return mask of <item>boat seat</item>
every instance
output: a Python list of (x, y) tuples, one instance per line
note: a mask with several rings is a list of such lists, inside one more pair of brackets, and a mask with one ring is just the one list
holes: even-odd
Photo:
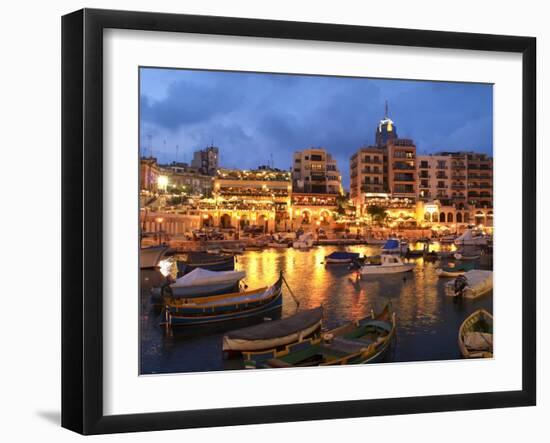
[(339, 337), (337, 337), (332, 340), (331, 344), (325, 345), (328, 349), (334, 350), (339, 352), (350, 353), (358, 352), (362, 350), (367, 348), (373, 341), (369, 339), (354, 339)]

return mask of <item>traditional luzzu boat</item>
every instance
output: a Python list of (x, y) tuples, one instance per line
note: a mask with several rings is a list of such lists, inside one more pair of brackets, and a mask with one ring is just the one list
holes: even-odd
[(373, 312), (370, 316), (356, 322), (352, 322), (322, 334), (322, 337), (315, 339), (308, 339), (287, 345), (282, 351), (274, 349), (262, 352), (249, 352), (243, 353), (246, 368), (277, 368), (294, 367), (325, 366), (372, 363), (380, 361), (385, 357), (395, 335), (396, 325), (396, 319), (389, 303), (379, 315), (375, 316)]
[(464, 358), (493, 358), (493, 317), (490, 313), (483, 309), (479, 309), (466, 318), (459, 328), (458, 337), (458, 345), (461, 353)]
[(325, 257), (325, 264), (348, 264), (360, 259), (360, 254), (351, 252), (343, 251), (335, 251)]
[(256, 352), (276, 349), (281, 349), (288, 344), (300, 342), (306, 339), (311, 338), (320, 332), (323, 313), (323, 307), (315, 308), (299, 312), (287, 318), (265, 322), (261, 324), (232, 331), (224, 335), (223, 340), (223, 351), (228, 356), (245, 352)]
[(203, 252), (189, 252), (184, 260), (178, 260), (177, 264), (178, 272), (178, 276), (184, 275), (190, 272), (194, 269), (199, 268), (215, 271), (227, 271), (234, 270), (235, 262), (234, 256), (228, 255), (211, 254)]
[(163, 245), (141, 248), (140, 249), (140, 269), (153, 268), (158, 267), (160, 261), (164, 255), (168, 252), (169, 248)]
[(388, 274), (394, 274), (412, 271), (416, 265), (412, 263), (404, 263), (400, 257), (384, 254), (380, 256), (380, 263), (366, 263), (358, 270), (361, 276)]
[(218, 294), (232, 289), (238, 287), (238, 283), (246, 276), (246, 272), (242, 271), (212, 271), (199, 268), (197, 268), (189, 273), (179, 278), (173, 283), (169, 285), (168, 293), (173, 297), (199, 297), (205, 295), (209, 295)]
[(436, 270), (436, 274), (440, 277), (444, 278), (448, 278), (450, 277), (454, 278), (464, 274), (468, 271), (474, 268), (474, 264), (454, 264), (454, 266), (449, 266), (440, 268)]
[(445, 284), (445, 293), (450, 296), (470, 298), (476, 298), (485, 294), (493, 289), (493, 272), (488, 270), (470, 270), (459, 276), (453, 280)]
[(225, 321), (254, 317), (281, 308), (282, 304), (282, 286), (283, 278), (281, 273), (279, 279), (271, 286), (249, 291), (203, 297), (181, 298), (165, 298), (165, 308), (164, 312), (165, 324), (172, 326), (198, 325), (218, 323)]

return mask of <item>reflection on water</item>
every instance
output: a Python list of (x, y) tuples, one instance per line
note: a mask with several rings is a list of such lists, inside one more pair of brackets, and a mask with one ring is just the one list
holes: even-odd
[[(323, 305), (325, 309), (324, 326), (330, 328), (347, 321), (359, 319), (368, 315), (371, 309), (378, 311), (391, 299), (398, 320), (397, 339), (392, 356), (392, 361), (410, 361), (452, 359), (461, 358), (457, 346), (457, 334), (459, 325), (465, 317), (475, 310), (482, 307), (492, 312), (492, 293), (475, 301), (469, 300), (458, 301), (451, 297), (445, 296), (443, 286), (447, 280), (438, 278), (435, 272), (440, 263), (424, 262), (422, 258), (415, 259), (416, 266), (412, 273), (372, 276), (361, 279), (345, 265), (324, 265), (324, 257), (333, 251), (344, 249), (332, 246), (320, 246), (307, 251), (288, 249), (269, 249), (262, 251), (248, 251), (237, 257), (236, 269), (248, 272), (245, 281), (250, 290), (274, 283), (281, 269), (299, 302), (299, 310)], [(231, 368), (231, 364), (223, 361), (221, 347), (222, 331), (210, 327), (166, 330), (160, 325), (160, 312), (153, 309), (149, 301), (149, 287), (159, 284), (163, 277), (159, 271), (142, 271), (141, 316), (141, 363), (142, 373), (161, 373), (217, 370)], [(297, 305), (287, 289), (283, 287), (283, 318), (296, 312)], [(346, 250), (367, 255), (380, 254), (380, 247), (350, 246)], [(175, 272), (174, 265), (170, 270), (163, 265), (163, 272)], [(430, 246), (430, 250), (440, 250), (438, 244)], [(231, 324), (232, 328), (242, 327), (247, 324)], [(454, 251), (454, 245), (442, 247)]]

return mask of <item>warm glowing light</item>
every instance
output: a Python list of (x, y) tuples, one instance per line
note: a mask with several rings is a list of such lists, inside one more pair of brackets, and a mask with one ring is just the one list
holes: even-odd
[(203, 217), (203, 219), (208, 219), (209, 216), (206, 214), (204, 214)]
[(167, 190), (166, 189), (168, 185), (168, 177), (163, 175), (159, 175), (157, 181), (158, 187), (163, 190)]
[(161, 224), (163, 222), (163, 218), (161, 217), (157, 217), (156, 220), (157, 223)]

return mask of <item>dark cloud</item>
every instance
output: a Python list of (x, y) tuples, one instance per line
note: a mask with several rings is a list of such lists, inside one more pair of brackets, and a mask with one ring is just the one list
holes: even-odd
[(267, 163), (272, 155), (276, 167), (289, 168), (294, 151), (314, 146), (324, 146), (337, 159), (346, 187), (349, 182), (349, 158), (359, 147), (373, 142), (376, 125), (384, 115), (384, 100), (390, 101), (390, 116), (396, 124), (399, 136), (414, 138), (420, 152), (466, 149), (492, 153), (492, 87), (485, 85), (433, 82), (357, 79), (353, 78), (197, 71), (184, 70), (171, 72), (171, 81), (164, 85), (163, 70), (153, 70), (150, 76), (142, 76), (140, 138), (142, 146), (147, 146), (147, 134), (152, 134), (155, 150), (161, 161), (174, 161), (176, 143), (180, 148), (180, 160), (190, 160), (193, 151), (213, 143), (220, 147), (222, 164), (231, 167), (251, 168)]

